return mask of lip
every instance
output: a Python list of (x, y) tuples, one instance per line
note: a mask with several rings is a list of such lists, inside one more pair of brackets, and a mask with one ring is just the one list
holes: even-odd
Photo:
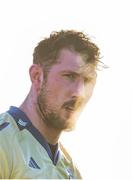
[(75, 110), (75, 108), (67, 107), (65, 107), (66, 110), (70, 112), (74, 112)]

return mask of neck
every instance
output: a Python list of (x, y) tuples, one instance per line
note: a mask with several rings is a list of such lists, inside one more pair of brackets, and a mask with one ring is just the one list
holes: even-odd
[(59, 130), (57, 130), (53, 128), (47, 127), (47, 126), (39, 115), (36, 109), (37, 109), (36, 107), (36, 103), (33, 103), (30, 99), (29, 95), (28, 95), (24, 102), (21, 104), (19, 108), (27, 115), (32, 123), (37, 129), (41, 134), (47, 141), (48, 143), (52, 144), (56, 144), (58, 141), (61, 134), (61, 131)]

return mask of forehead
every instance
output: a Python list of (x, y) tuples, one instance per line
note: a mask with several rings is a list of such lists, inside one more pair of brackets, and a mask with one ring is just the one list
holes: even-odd
[(68, 71), (75, 72), (81, 74), (83, 73), (84, 74), (94, 73), (95, 71), (95, 66), (89, 63), (86, 63), (85, 58), (86, 60), (86, 56), (84, 55), (82, 55), (72, 50), (66, 49), (62, 49), (59, 54), (57, 60), (57, 64), (53, 65), (51, 69), (54, 71), (60, 72), (64, 71)]
[(61, 66), (65, 65), (66, 67), (73, 66), (72, 68), (74, 67), (78, 68), (76, 67), (80, 68), (78, 67), (83, 66), (85, 65), (85, 63), (82, 56), (78, 53), (72, 50), (66, 49), (62, 49), (60, 52), (57, 60), (58, 62)]

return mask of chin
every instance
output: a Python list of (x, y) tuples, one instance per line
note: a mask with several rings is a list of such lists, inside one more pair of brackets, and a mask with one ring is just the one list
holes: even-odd
[(70, 132), (74, 130), (75, 130), (75, 126), (73, 127), (68, 127), (62, 131), (66, 132)]
[(76, 128), (76, 124), (77, 118), (75, 119), (71, 118), (73, 119), (69, 118), (71, 119), (68, 119), (66, 123), (65, 122), (64, 131), (68, 132), (71, 131), (72, 131)]

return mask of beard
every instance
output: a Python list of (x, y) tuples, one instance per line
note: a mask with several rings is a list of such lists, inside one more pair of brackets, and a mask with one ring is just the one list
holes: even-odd
[[(71, 130), (75, 129), (75, 123), (77, 118), (75, 116), (75, 112), (81, 105), (82, 104), (81, 101), (78, 101), (74, 99), (68, 101), (63, 104), (59, 107), (56, 105), (54, 99), (52, 104), (53, 105), (49, 104), (48, 97), (52, 98), (51, 97), (51, 95), (50, 91), (48, 91), (46, 87), (46, 83), (43, 83), (42, 87), (41, 88), (40, 92), (37, 98), (37, 110), (40, 117), (43, 121), (49, 128), (53, 128), (59, 130), (71, 131)], [(71, 106), (72, 107), (72, 111), (71, 110)], [(67, 111), (71, 111), (71, 112), (69, 112)], [(80, 115), (77, 113), (76, 113), (76, 114)]]

